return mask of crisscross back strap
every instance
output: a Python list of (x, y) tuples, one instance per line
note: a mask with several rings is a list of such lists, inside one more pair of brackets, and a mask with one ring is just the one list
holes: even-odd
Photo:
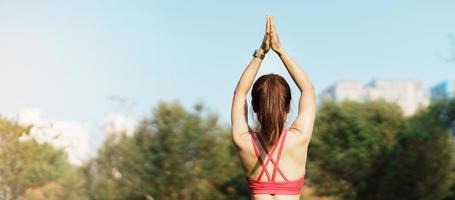
[[(276, 145), (275, 145), (271, 148), (273, 149), (269, 152), (263, 145), (262, 147), (266, 153), (267, 154), (265, 162), (263, 160), (262, 169), (259, 175), (257, 180), (260, 181), (264, 173), (268, 174), (267, 168), (269, 161), (271, 161), (270, 157), (271, 158), (276, 149)], [(253, 137), (253, 139), (257, 138), (260, 142), (262, 146), (261, 137), (258, 135), (254, 134)], [(267, 176), (268, 180), (269, 182), (270, 180), (270, 176)], [(258, 153), (259, 151), (256, 145)], [(254, 141), (255, 143), (255, 140)], [(260, 158), (260, 155), (259, 156)]]
[[(262, 170), (259, 175), (257, 181), (260, 181), (264, 173), (265, 173), (269, 182), (271, 181), (275, 183), (276, 173), (278, 171), (285, 181), (288, 181), (287, 177), (284, 174), (278, 165), (280, 160), (286, 137), (287, 130), (284, 129), (282, 134), (281, 135), (281, 142), (277, 142), (272, 148), (269, 152), (263, 140), (260, 136), (253, 132), (252, 135), (252, 141), (255, 153), (258, 159), (258, 160), (262, 167)], [(265, 163), (261, 156), (258, 148), (256, 144), (255, 139), (257, 137), (259, 142), (260, 142), (262, 147), (266, 153), (266, 157), (267, 161), (266, 159)], [(272, 174), (272, 177), (270, 177), (270, 173), (268, 172), (267, 167), (269, 163), (270, 160), (274, 166)], [(276, 162), (273, 158), (273, 154), (275, 151), (277, 145), (280, 145)]]
[(274, 169), (272, 175), (272, 181), (275, 181), (276, 175), (277, 170), (286, 182), (287, 181), (289, 180), (287, 178), (279, 166), (279, 163), (284, 145), (287, 133), (287, 130), (284, 129), (282, 135), (281, 142), (279, 141), (281, 143), (276, 143), (280, 145), (279, 150), (277, 156), (277, 160), (274, 160), (273, 157), (273, 151), (270, 156), (269, 153), (267, 151), (267, 149), (264, 140), (261, 138), (260, 142), (264, 150), (267, 152), (269, 160), (271, 161), (274, 166)]
[(266, 176), (268, 181), (270, 181), (271, 178), (270, 175), (267, 170), (265, 170), (263, 169), (266, 169), (266, 165), (265, 165), (264, 161), (263, 161), (258, 148), (255, 141), (255, 134), (254, 131), (251, 135), (252, 142), (255, 153), (258, 160), (262, 167), (262, 170), (259, 177), (258, 178), (258, 182), (262, 177), (264, 171), (265, 171)]
[(284, 131), (283, 133), (283, 137), (281, 141), (280, 147), (278, 152), (276, 164), (275, 162), (274, 166), (274, 170), (272, 176), (272, 181), (275, 181), (276, 173), (278, 169), (280, 174), (286, 182), (287, 181), (287, 177), (282, 173), (280, 167), (279, 169), (279, 164), (282, 153), (282, 151), (284, 146), (285, 138), (286, 140), (287, 131)]

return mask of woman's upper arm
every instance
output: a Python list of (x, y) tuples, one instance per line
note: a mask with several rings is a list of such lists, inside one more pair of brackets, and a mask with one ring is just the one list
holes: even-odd
[(298, 113), (296, 118), (293, 123), (292, 122), (291, 128), (295, 129), (299, 132), (303, 134), (305, 139), (310, 139), (313, 131), (315, 116), (317, 108), (316, 105), (316, 101), (315, 92), (313, 87), (310, 88), (312, 89), (308, 91), (304, 91), (302, 95), (300, 97), (298, 106)]
[(244, 142), (244, 138), (245, 134), (249, 133), (250, 129), (248, 125), (247, 114), (247, 110), (246, 95), (238, 94), (234, 93), (231, 110), (231, 119), (232, 135), (234, 142), (237, 146), (241, 146)]

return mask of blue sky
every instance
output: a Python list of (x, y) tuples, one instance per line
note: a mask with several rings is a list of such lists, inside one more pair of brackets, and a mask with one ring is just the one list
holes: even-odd
[[(274, 15), (281, 41), (289, 54), (297, 61), (310, 76), (318, 92), (338, 79), (352, 79), (364, 82), (377, 78), (419, 79), (428, 87), (442, 80), (450, 78), (455, 79), (455, 63), (446, 62), (443, 57), (448, 55), (451, 42), (447, 34), (455, 33), (455, 1), (448, 0), (434, 1), (355, 1), (351, 0), (325, 1), (183, 1), (168, 0), (158, 1), (0, 1), (0, 115), (13, 116), (22, 108), (33, 107), (40, 108), (47, 119), (80, 121), (89, 124), (93, 133), (99, 132), (103, 118), (109, 113), (114, 111), (129, 112), (138, 117), (149, 114), (156, 102), (178, 100), (188, 108), (197, 102), (204, 102), (211, 111), (219, 113), (223, 122), (228, 123), (233, 90), (254, 49), (259, 47), (263, 35), (266, 13)], [(263, 64), (259, 74), (274, 72), (282, 74), (291, 82), (279, 59), (273, 54), (269, 54)], [(112, 100), (113, 95), (128, 99), (125, 105)], [(293, 86), (294, 98), (298, 98), (296, 91)]]

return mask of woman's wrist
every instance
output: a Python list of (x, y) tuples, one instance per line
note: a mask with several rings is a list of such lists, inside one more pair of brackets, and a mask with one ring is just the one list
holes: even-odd
[(253, 55), (253, 57), (258, 58), (262, 60), (263, 60), (267, 52), (263, 49), (261, 48), (257, 49), (256, 49)]
[(278, 55), (279, 56), (285, 55), (286, 53), (284, 49), (282, 48), (277, 48), (279, 49), (274, 49), (274, 50)]
[(262, 46), (259, 48), (258, 49), (259, 52), (265, 54), (263, 55), (267, 54), (268, 50), (263, 48)]

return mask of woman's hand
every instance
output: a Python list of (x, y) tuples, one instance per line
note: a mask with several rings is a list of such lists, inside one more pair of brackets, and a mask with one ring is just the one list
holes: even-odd
[(267, 15), (267, 17), (265, 33), (262, 43), (260, 47), (260, 49), (263, 53), (264, 55), (270, 50), (271, 46), (271, 34), (270, 36), (271, 28), (271, 22), (270, 24), (271, 16), (269, 15)]
[(268, 18), (270, 29), (270, 33), (269, 33), (271, 40), (270, 45), (271, 43), (271, 47), (276, 53), (280, 54), (283, 53), (284, 49), (282, 48), (281, 43), (279, 39), (278, 34), (276, 30), (275, 24), (272, 16), (270, 15)]

